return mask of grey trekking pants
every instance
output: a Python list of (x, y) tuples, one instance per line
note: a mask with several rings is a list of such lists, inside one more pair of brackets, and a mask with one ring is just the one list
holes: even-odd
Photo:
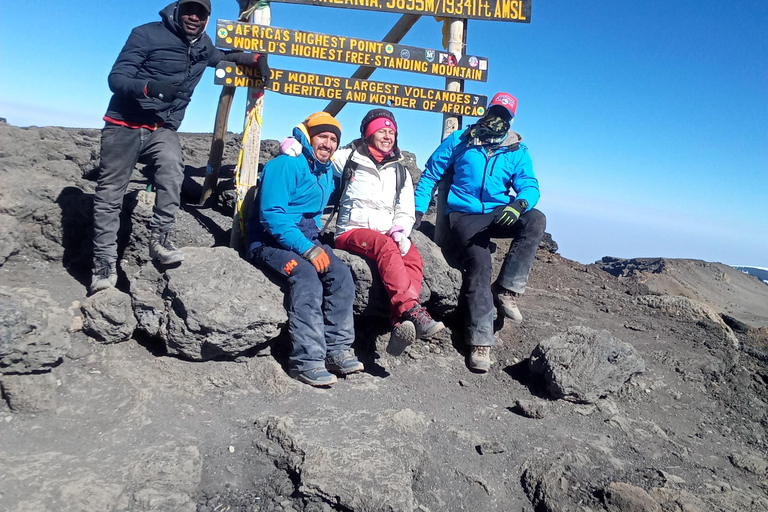
[(101, 160), (100, 173), (94, 199), (94, 261), (105, 259), (113, 262), (117, 260), (117, 235), (120, 225), (120, 215), (124, 197), (134, 168), (139, 161), (153, 166), (155, 170), (154, 179), (156, 198), (150, 228), (154, 230), (166, 231), (172, 227), (175, 216), (179, 209), (181, 185), (184, 177), (182, 149), (176, 131), (160, 127), (153, 131), (143, 128), (135, 129), (107, 123), (102, 132), (101, 143)]

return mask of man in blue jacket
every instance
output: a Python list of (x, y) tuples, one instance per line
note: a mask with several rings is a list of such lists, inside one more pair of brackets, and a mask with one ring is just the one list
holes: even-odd
[[(522, 137), (510, 128), (516, 112), (517, 100), (509, 94), (501, 92), (494, 96), (484, 117), (464, 131), (456, 131), (444, 140), (427, 162), (415, 192), (416, 229), (429, 205), (435, 185), (451, 166), (454, 170), (446, 207), (450, 229), (463, 251), (465, 272), (464, 292), (468, 308), (466, 340), (472, 347), (469, 362), (470, 369), (486, 373), (491, 367), (490, 349), (494, 344), (494, 297), (505, 316), (517, 323), (523, 322), (516, 299), (524, 292), (532, 264), (546, 225), (545, 215), (533, 208), (541, 195), (527, 148), (522, 142)], [(510, 237), (514, 239), (495, 283), (491, 285), (492, 261), (489, 245), (491, 238)]]
[(154, 180), (156, 197), (151, 224), (150, 257), (162, 264), (175, 264), (183, 261), (183, 253), (173, 245), (170, 234), (179, 207), (183, 170), (182, 150), (177, 133), (194, 90), (207, 66), (216, 66), (220, 60), (229, 60), (241, 65), (256, 66), (264, 79), (268, 80), (269, 71), (265, 55), (237, 53), (226, 54), (216, 49), (205, 31), (211, 11), (210, 0), (179, 0), (160, 11), (161, 20), (134, 28), (111, 70), (108, 81), (113, 94), (104, 118), (106, 122), (101, 139), (101, 169), (94, 200), (94, 264), (91, 293), (114, 286), (116, 282), (117, 240), (123, 197), (128, 187), (133, 169), (138, 161), (149, 164), (155, 169)]
[(282, 154), (266, 164), (260, 177), (260, 187), (248, 220), (247, 243), (249, 260), (276, 273), (288, 286), (288, 316), (292, 350), (289, 360), (289, 375), (312, 386), (329, 386), (337, 381), (335, 374), (346, 375), (362, 371), (364, 367), (351, 350), (354, 337), (353, 308), (355, 289), (350, 269), (335, 256), (331, 248), (319, 242), (320, 218), (334, 188), (331, 157), (338, 147), (342, 131), (338, 121), (326, 112), (316, 112), (294, 129), (293, 136), (301, 147), (291, 154)]

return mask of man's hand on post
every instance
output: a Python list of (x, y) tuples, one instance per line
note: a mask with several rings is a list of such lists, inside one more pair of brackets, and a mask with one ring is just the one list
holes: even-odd
[(499, 216), (495, 219), (495, 223), (501, 226), (506, 227), (512, 226), (519, 218), (521, 214), (525, 212), (527, 208), (527, 202), (523, 200), (518, 200), (509, 204), (503, 208)]
[(321, 246), (314, 246), (303, 253), (302, 257), (311, 263), (315, 268), (318, 273), (322, 274), (328, 271), (330, 264), (330, 260), (327, 254)]
[(175, 85), (167, 82), (157, 81), (149, 81), (145, 88), (145, 92), (146, 96), (159, 99), (167, 103), (170, 103), (177, 99), (184, 101), (190, 101), (191, 99), (190, 92), (188, 88)]
[(261, 53), (263, 54), (258, 54), (255, 58), (256, 65), (262, 80), (263, 85), (264, 89), (268, 87), (270, 82), (271, 70), (268, 64), (267, 54)]
[(244, 66), (248, 66), (254, 68), (258, 71), (260, 77), (265, 88), (269, 85), (271, 71), (268, 64), (267, 58), (267, 54), (260, 53), (256, 54), (251, 53), (231, 52), (226, 54), (224, 60), (233, 62), (237, 65)]

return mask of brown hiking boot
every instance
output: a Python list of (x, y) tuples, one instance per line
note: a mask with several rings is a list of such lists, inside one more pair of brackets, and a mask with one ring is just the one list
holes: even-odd
[(488, 372), (492, 363), (490, 357), (491, 346), (473, 346), (472, 349), (469, 360), (469, 368), (475, 371), (484, 373)]
[(494, 296), (499, 307), (506, 317), (510, 319), (517, 324), (522, 324), (523, 318), (517, 304), (517, 298), (520, 294), (503, 288), (499, 285), (495, 285), (493, 289)]

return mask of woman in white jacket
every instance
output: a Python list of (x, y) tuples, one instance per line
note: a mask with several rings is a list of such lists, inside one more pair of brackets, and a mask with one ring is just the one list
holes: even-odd
[(385, 109), (372, 109), (363, 119), (361, 126), (361, 138), (335, 153), (332, 164), (336, 175), (342, 178), (342, 193), (336, 225), (335, 247), (375, 260), (391, 302), (391, 322), (395, 327), (388, 352), (399, 353), (417, 338), (427, 338), (444, 328), (443, 324), (434, 320), (419, 302), (422, 279), (422, 258), (409, 239), (415, 218), (413, 184), (409, 173), (402, 164), (402, 156), (397, 144), (397, 125), (393, 114)]

